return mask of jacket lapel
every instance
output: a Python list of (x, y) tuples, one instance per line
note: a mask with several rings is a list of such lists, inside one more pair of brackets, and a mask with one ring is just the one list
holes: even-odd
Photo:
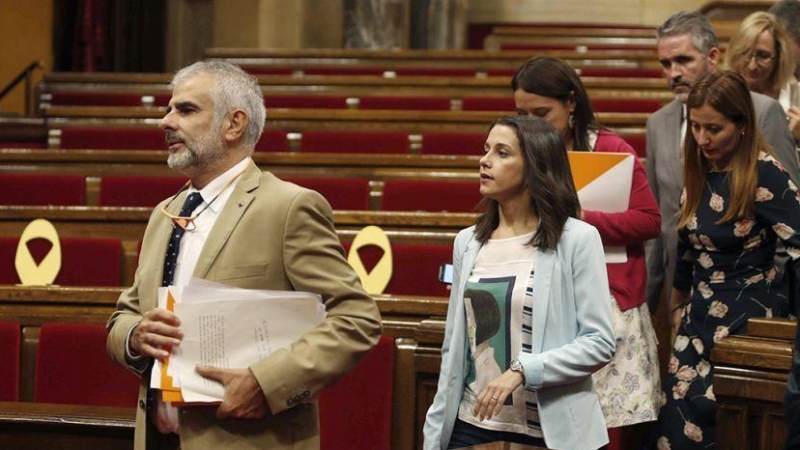
[(531, 344), (533, 353), (541, 353), (543, 346), (544, 333), (546, 326), (545, 319), (546, 319), (551, 296), (554, 267), (557, 261), (557, 251), (551, 250), (542, 250), (537, 248), (535, 262), (533, 286), (532, 319), (532, 331)]
[(241, 179), (235, 186), (226, 204), (220, 212), (220, 215), (207, 238), (196, 265), (193, 276), (204, 279), (212, 265), (248, 207), (254, 198), (253, 192), (259, 187), (259, 179), (261, 172), (255, 164), (251, 162)]

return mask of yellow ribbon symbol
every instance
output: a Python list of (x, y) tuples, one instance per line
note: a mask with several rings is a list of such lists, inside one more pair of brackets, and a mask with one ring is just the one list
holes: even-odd
[[(61, 268), (62, 259), (60, 241), (56, 230), (52, 223), (44, 219), (37, 219), (28, 224), (22, 234), (17, 249), (15, 260), (15, 266), (22, 285), (49, 285), (54, 282)], [(36, 263), (27, 245), (29, 241), (38, 238), (44, 239), (52, 243), (52, 248), (39, 264)]]
[[(352, 243), (348, 257), (348, 262), (353, 268), (360, 278), (362, 284), (367, 293), (372, 294), (382, 294), (391, 279), (393, 271), (393, 261), (391, 248), (388, 237), (380, 227), (374, 226), (368, 226), (359, 231)], [(383, 255), (371, 272), (367, 273), (358, 253), (358, 249), (369, 245), (374, 245), (383, 250)]]

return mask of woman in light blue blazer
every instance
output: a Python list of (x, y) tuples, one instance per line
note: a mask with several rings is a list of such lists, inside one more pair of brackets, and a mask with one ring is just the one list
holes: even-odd
[[(453, 254), (454, 275), (443, 345), (438, 391), (425, 419), (424, 448), (428, 450), (454, 448), (494, 441), (510, 441), (563, 450), (597, 449), (608, 442), (605, 422), (590, 377), (611, 360), (615, 348), (604, 254), (597, 229), (577, 219), (579, 205), (564, 144), (555, 129), (542, 118), (510, 115), (499, 119), (491, 127), (480, 163), (481, 187), (484, 211), (475, 225), (458, 233)], [(493, 296), (501, 313), (500, 326), (487, 326), (478, 305), (489, 295)]]

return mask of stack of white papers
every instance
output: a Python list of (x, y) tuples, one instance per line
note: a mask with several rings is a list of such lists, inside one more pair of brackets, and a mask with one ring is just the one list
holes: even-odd
[[(151, 388), (162, 389), (164, 401), (192, 403), (207, 403), (222, 402), (224, 388), (221, 383), (201, 377), (194, 371), (197, 364), (225, 368), (246, 368), (277, 350), (287, 348), (305, 333), (318, 325), (324, 320), (326, 314), (320, 295), (303, 292), (255, 290), (235, 288), (193, 277), (187, 286), (163, 288), (159, 289), (159, 307), (172, 310), (181, 320), (181, 329), (184, 335), (180, 346), (174, 348), (163, 371), (161, 362), (156, 361), (151, 378)], [(175, 302), (168, 302), (170, 295)]]

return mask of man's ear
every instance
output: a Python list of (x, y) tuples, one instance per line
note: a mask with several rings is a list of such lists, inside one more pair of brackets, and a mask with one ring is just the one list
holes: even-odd
[(225, 127), (223, 131), (223, 137), (226, 141), (231, 142), (239, 140), (243, 135), (248, 123), (249, 119), (244, 111), (237, 109), (232, 112), (225, 123)]
[(720, 49), (716, 47), (712, 47), (708, 52), (709, 68), (709, 72), (714, 72), (717, 68), (719, 64)]

